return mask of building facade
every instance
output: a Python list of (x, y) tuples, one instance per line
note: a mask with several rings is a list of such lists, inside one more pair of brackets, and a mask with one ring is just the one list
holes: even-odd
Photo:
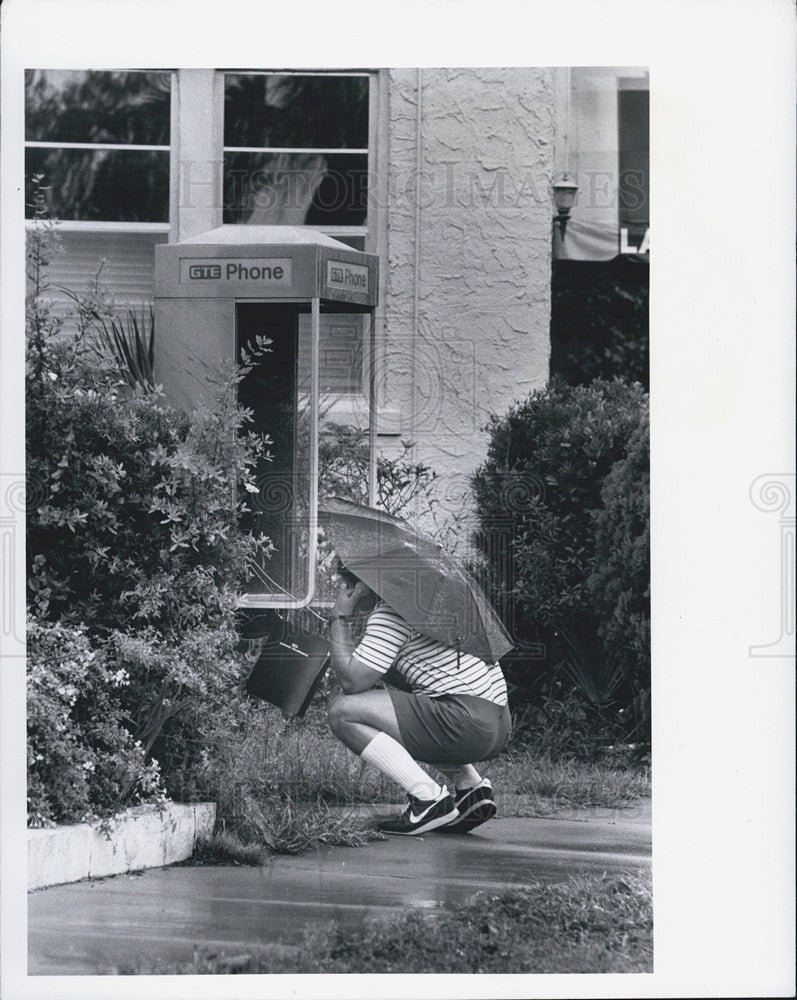
[[(311, 228), (379, 257), (378, 358), (378, 444), (383, 454), (397, 454), (405, 441), (413, 442), (413, 457), (436, 471), (441, 509), (459, 510), (467, 496), (468, 478), (486, 454), (486, 420), (546, 384), (549, 374), (552, 259), (604, 260), (624, 253), (647, 255), (647, 154), (642, 148), (639, 94), (647, 94), (647, 75), (642, 70), (521, 68), (310, 71), (185, 69), (154, 71), (27, 71), (26, 174), (43, 173), (53, 212), (60, 220), (64, 251), (52, 267), (51, 283), (87, 290), (103, 258), (103, 284), (116, 304), (152, 301), (154, 245), (191, 239), (221, 226), (274, 225)], [(367, 418), (367, 353), (362, 322), (331, 319), (322, 331), (321, 380), (326, 421), (363, 425)], [(552, 221), (551, 182), (564, 172), (576, 178), (580, 189), (563, 237)]]

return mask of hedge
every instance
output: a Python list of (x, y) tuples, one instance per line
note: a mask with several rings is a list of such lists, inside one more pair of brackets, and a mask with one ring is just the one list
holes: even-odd
[(640, 385), (616, 378), (573, 387), (557, 379), (505, 414), (491, 419), (488, 456), (472, 479), (479, 525), (476, 540), (490, 587), (506, 615), (517, 649), (506, 661), (511, 681), (537, 705), (555, 689), (563, 697), (575, 690), (589, 708), (613, 720), (630, 732), (647, 724), (633, 708), (642, 704), (649, 686), (649, 629), (647, 393)]

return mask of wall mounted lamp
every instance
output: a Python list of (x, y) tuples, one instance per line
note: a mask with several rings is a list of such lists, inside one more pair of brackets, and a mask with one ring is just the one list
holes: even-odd
[(562, 238), (564, 239), (566, 227), (579, 185), (565, 172), (552, 186), (554, 203), (558, 214), (553, 221), (559, 224)]

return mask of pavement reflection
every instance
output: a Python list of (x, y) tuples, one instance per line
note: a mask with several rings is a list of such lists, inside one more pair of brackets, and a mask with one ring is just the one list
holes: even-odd
[(557, 882), (571, 874), (622, 870), (650, 866), (651, 830), (649, 809), (574, 819), (507, 818), (494, 820), (471, 834), (447, 835), (435, 833), (416, 838), (394, 837), (358, 848), (327, 848), (299, 857), (272, 857), (264, 868), (225, 866), (178, 866), (42, 889), (29, 894), (29, 975), (103, 974), (140, 961), (187, 959), (198, 946), (231, 954), (250, 953), (274, 945), (301, 946), (305, 929), (334, 920), (354, 927), (367, 918), (385, 918), (411, 907), (431, 908), (454, 905), (481, 891), (496, 892), (537, 882)]

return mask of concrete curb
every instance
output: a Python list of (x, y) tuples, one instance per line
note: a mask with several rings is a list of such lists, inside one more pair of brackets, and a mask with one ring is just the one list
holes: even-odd
[(139, 806), (113, 817), (108, 835), (88, 824), (28, 830), (28, 890), (143, 869), (167, 865), (191, 857), (198, 837), (210, 837), (215, 822), (216, 804), (207, 802), (191, 804), (168, 804), (159, 812), (155, 806)]

